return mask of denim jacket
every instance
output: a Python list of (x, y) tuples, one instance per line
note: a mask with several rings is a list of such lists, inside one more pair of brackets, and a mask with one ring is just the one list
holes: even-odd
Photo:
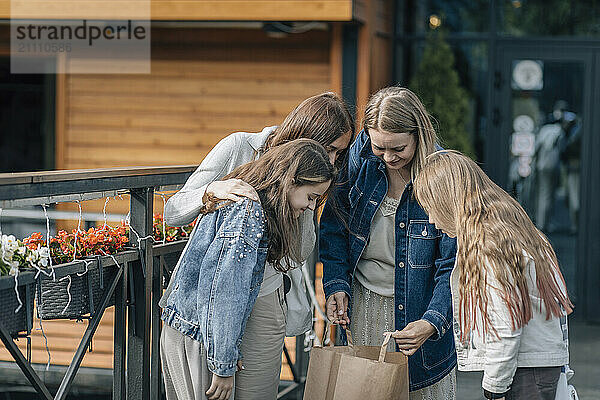
[[(454, 265), (456, 252), (456, 240), (448, 237), (428, 222), (428, 216), (415, 200), (412, 191), (412, 182), (405, 189), (395, 216), (395, 236), (396, 240), (395, 259), (395, 328), (401, 330), (409, 323), (423, 318), (435, 327), (436, 331), (409, 360), (410, 390), (414, 391), (433, 384), (442, 379), (457, 364), (452, 327), (452, 307), (449, 280)], [(321, 218), (320, 239), (320, 258), (324, 265), (323, 282), (326, 298), (340, 290), (352, 296), (351, 289), (357, 264), (370, 238), (371, 223), (387, 192), (388, 186), (384, 163), (372, 153), (370, 139), (363, 130), (352, 145), (348, 155), (348, 169), (342, 172), (339, 185), (334, 194), (339, 212), (335, 213), (331, 204), (327, 203)], [(341, 221), (340, 216), (348, 221)]]
[(168, 325), (197, 341), (202, 341), (206, 349), (208, 367), (210, 371), (220, 376), (233, 376), (236, 370), (236, 363), (241, 357), (239, 348), (248, 318), (256, 300), (262, 282), (268, 247), (266, 233), (266, 220), (260, 204), (248, 199), (244, 199), (203, 216), (198, 223), (190, 241), (190, 245), (180, 261), (180, 266), (173, 277), (173, 289), (166, 299), (161, 319)]

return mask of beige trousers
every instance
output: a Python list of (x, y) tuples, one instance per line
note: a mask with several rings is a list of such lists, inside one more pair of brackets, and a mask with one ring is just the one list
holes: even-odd
[[(285, 335), (285, 321), (287, 309), (284, 300), (282, 286), (277, 291), (257, 299), (247, 323), (241, 345), (243, 370), (236, 373), (234, 393), (229, 400), (274, 400), (277, 396), (281, 366), (281, 357)], [(212, 375), (207, 366), (206, 352), (203, 344), (188, 337), (167, 325), (163, 325), (161, 336), (161, 360), (167, 400), (206, 400), (205, 392), (210, 386)]]
[(235, 400), (276, 400), (280, 377), (283, 346), (285, 336), (287, 307), (284, 300), (283, 285), (278, 290), (268, 295), (258, 298), (252, 311), (247, 323), (241, 345), (242, 363), (245, 369), (236, 373), (235, 386)]

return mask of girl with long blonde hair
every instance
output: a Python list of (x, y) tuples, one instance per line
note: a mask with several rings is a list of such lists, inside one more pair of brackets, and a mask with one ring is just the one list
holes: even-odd
[(428, 214), (431, 222), (450, 236), (457, 238), (456, 264), (450, 280), (453, 300), (454, 329), (458, 358), (459, 370), (484, 370), (482, 385), (487, 398), (519, 399), (524, 398), (554, 399), (561, 367), (569, 362), (566, 332), (566, 315), (572, 312), (573, 306), (568, 296), (564, 279), (560, 271), (556, 255), (547, 238), (535, 226), (519, 203), (490, 179), (474, 161), (456, 151), (439, 151), (429, 156), (415, 181), (415, 197)]

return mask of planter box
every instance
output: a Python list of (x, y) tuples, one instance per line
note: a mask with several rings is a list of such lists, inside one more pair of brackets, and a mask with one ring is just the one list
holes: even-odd
[(8, 332), (12, 338), (16, 338), (20, 336), (29, 335), (32, 330), (35, 289), (35, 282), (33, 279), (33, 274), (26, 276), (20, 275), (18, 279), (18, 291), (22, 306), (16, 314), (15, 311), (19, 305), (14, 286), (14, 276), (0, 278), (0, 322)]
[[(79, 319), (87, 315), (91, 315), (98, 309), (104, 293), (112, 283), (118, 271), (116, 265), (100, 268), (95, 262), (85, 273), (85, 267), (80, 271), (62, 275), (60, 271), (61, 265), (55, 267), (57, 277), (54, 281), (51, 277), (41, 276), (37, 292), (37, 309), (39, 318), (47, 320), (56, 319)], [(109, 302), (108, 306), (114, 305), (114, 292)]]

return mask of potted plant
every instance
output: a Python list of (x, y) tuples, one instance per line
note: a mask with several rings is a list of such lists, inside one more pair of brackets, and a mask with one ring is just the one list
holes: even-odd
[(32, 328), (35, 286), (34, 274), (19, 274), (25, 268), (45, 269), (49, 262), (49, 254), (48, 249), (39, 247), (31, 248), (26, 246), (22, 241), (18, 240), (12, 235), (0, 235), (0, 305), (0, 322), (13, 338), (30, 334)]

